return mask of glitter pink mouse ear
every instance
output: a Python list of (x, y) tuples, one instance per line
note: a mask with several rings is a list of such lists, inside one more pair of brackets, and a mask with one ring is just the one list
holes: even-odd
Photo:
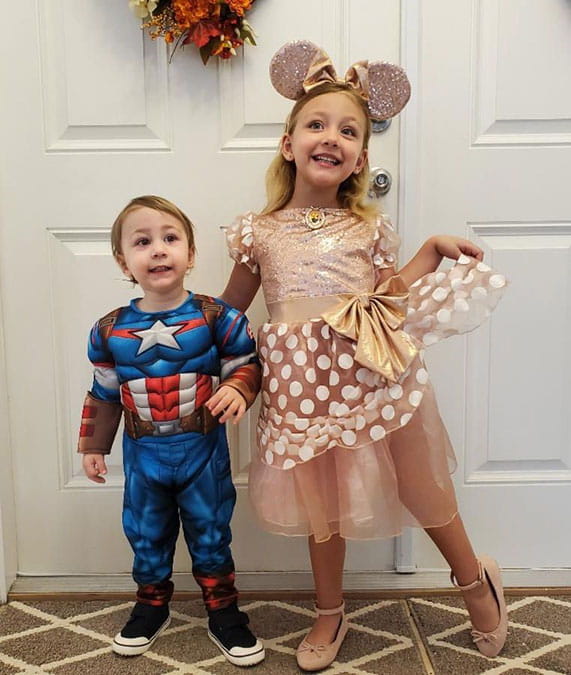
[(289, 99), (297, 100), (312, 89), (326, 82), (342, 82), (355, 89), (368, 103), (370, 115), (373, 119), (388, 119), (402, 110), (410, 98), (411, 87), (403, 68), (388, 63), (360, 61), (350, 67), (344, 79), (338, 77), (329, 56), (316, 45), (308, 41), (297, 41), (286, 44), (277, 51), (270, 63), (270, 76), (273, 86), (280, 94)]

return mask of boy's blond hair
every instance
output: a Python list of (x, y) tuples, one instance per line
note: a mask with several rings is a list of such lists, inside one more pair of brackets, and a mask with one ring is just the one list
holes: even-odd
[[(294, 191), (296, 172), (295, 162), (284, 159), (282, 152), (283, 137), (278, 152), (268, 168), (266, 175), (266, 186), (267, 202), (261, 214), (268, 214), (283, 208), (291, 199)], [(330, 93), (342, 93), (348, 95), (362, 111), (365, 122), (365, 133), (363, 141), (363, 150), (367, 150), (371, 132), (371, 126), (366, 100), (352, 88), (345, 83), (337, 82), (327, 82), (312, 89), (304, 96), (295, 103), (286, 121), (284, 133), (290, 135), (294, 131), (301, 111), (307, 103), (318, 96)], [(369, 164), (367, 160), (358, 174), (353, 174), (344, 181), (339, 187), (338, 196), (341, 207), (348, 209), (368, 221), (373, 220), (378, 212), (376, 205), (365, 202), (369, 186)]]

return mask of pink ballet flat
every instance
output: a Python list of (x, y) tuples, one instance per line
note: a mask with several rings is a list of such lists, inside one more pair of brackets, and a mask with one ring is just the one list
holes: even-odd
[(492, 658), (498, 655), (506, 642), (508, 621), (506, 604), (504, 596), (500, 570), (496, 561), (488, 556), (482, 555), (478, 561), (479, 572), (478, 577), (475, 581), (465, 586), (459, 585), (451, 572), (450, 576), (452, 584), (464, 592), (482, 585), (486, 578), (498, 606), (500, 617), (498, 625), (492, 632), (484, 632), (473, 627), (471, 633), (474, 642), (483, 655)]
[(344, 614), (344, 601), (339, 607), (327, 610), (316, 607), (316, 612), (318, 616), (323, 615), (330, 615), (341, 614), (340, 620), (336, 635), (332, 643), (315, 645), (310, 643), (305, 639), (301, 643), (296, 652), (297, 665), (303, 670), (308, 671), (316, 671), (324, 669), (332, 663), (335, 659), (346, 635), (348, 630), (348, 624)]

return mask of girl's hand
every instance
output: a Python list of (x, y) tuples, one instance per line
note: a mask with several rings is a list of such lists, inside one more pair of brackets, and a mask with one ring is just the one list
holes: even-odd
[(232, 418), (233, 424), (237, 424), (244, 414), (246, 410), (246, 402), (243, 397), (237, 390), (232, 387), (222, 385), (205, 404), (214, 417), (223, 412), (219, 420), (220, 423), (224, 423)]
[(463, 254), (475, 258), (481, 262), (483, 259), (484, 251), (472, 242), (465, 239), (447, 235), (438, 235), (433, 238), (435, 248), (439, 255), (456, 260)]
[(86, 453), (82, 455), (82, 463), (83, 469), (87, 477), (92, 481), (98, 483), (106, 483), (105, 479), (103, 476), (108, 472), (103, 454), (93, 453)]

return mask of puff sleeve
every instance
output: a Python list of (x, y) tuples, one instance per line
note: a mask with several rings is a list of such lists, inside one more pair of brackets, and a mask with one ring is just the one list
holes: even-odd
[(380, 269), (392, 267), (396, 265), (397, 261), (398, 250), (400, 246), (400, 237), (396, 232), (390, 220), (387, 216), (380, 214), (375, 223), (374, 238), (372, 252), (372, 258), (373, 264), (376, 269)]
[(240, 216), (227, 228), (226, 236), (228, 251), (231, 258), (237, 263), (242, 264), (246, 264), (253, 273), (259, 272), (254, 250), (253, 222), (256, 215), (252, 212), (248, 212)]

